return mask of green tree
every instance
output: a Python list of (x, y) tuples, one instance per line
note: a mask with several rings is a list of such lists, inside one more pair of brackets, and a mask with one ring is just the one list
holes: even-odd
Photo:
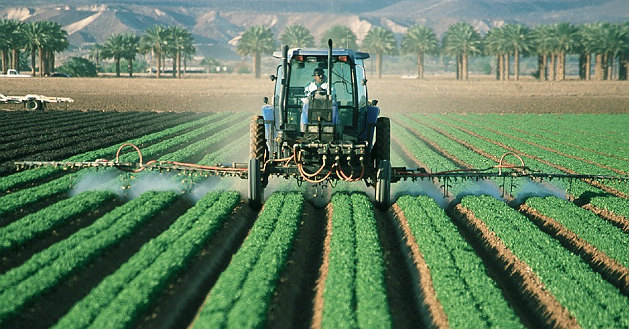
[(505, 39), (503, 35), (505, 31), (503, 27), (497, 27), (499, 28), (494, 28), (488, 31), (483, 40), (483, 52), (487, 55), (496, 56), (496, 80), (505, 80), (505, 54), (507, 53), (506, 46), (504, 42)]
[(148, 28), (147, 29), (142, 37), (142, 41), (141, 50), (145, 53), (151, 52), (155, 61), (156, 72), (156, 76), (159, 78), (161, 75), (162, 69), (162, 57), (164, 53), (163, 50), (166, 46), (166, 42), (168, 37), (168, 34), (165, 27), (160, 25), (155, 25)]
[(560, 23), (551, 25), (550, 31), (551, 47), (554, 51), (556, 62), (556, 80), (565, 80), (565, 65), (566, 53), (573, 52), (580, 42), (579, 39), (578, 29), (573, 25), (569, 23)]
[[(31, 75), (35, 77), (37, 64), (36, 66), (37, 52), (41, 58), (43, 54), (43, 48), (42, 48), (45, 44), (45, 37), (46, 37), (43, 23), (39, 21), (32, 22), (26, 22), (23, 28), (24, 34), (26, 38), (26, 49), (30, 52), (31, 56)], [(40, 62), (40, 70), (41, 68), (41, 60)]]
[(260, 78), (260, 66), (261, 54), (268, 54), (272, 53), (276, 46), (273, 34), (270, 29), (264, 26), (258, 25), (250, 28), (244, 32), (237, 46), (237, 51), (243, 55), (253, 55), (253, 66), (255, 78)]
[(15, 69), (19, 69), (20, 55), (20, 49), (25, 48), (26, 37), (25, 39), (23, 28), (24, 23), (20, 22), (16, 20), (0, 19), (0, 35), (2, 36), (0, 39), (0, 57), (2, 74), (4, 73), (10, 68)]
[(419, 25), (415, 25), (408, 29), (403, 38), (401, 44), (401, 48), (404, 54), (417, 54), (418, 79), (424, 79), (424, 60), (426, 55), (430, 54), (434, 54), (439, 50), (438, 40), (434, 31), (428, 27)]
[(102, 56), (104, 58), (113, 58), (115, 63), (116, 71), (116, 76), (120, 77), (120, 60), (126, 56), (126, 42), (124, 34), (112, 34), (106, 41), (103, 47)]
[(69, 43), (67, 39), (67, 32), (61, 28), (63, 27), (59, 23), (55, 22), (45, 21), (45, 29), (48, 31), (46, 40), (45, 49), (44, 75), (48, 75), (54, 70), (55, 64), (55, 53), (61, 52), (65, 50), (69, 47)]
[(340, 47), (351, 49), (358, 49), (357, 38), (353, 31), (349, 27), (342, 25), (334, 25), (328, 29), (324, 32), (320, 43), (321, 47), (328, 48), (328, 39), (332, 39), (335, 46)]
[(87, 59), (76, 57), (71, 57), (72, 58), (58, 68), (58, 72), (62, 72), (78, 77), (97, 77), (97, 70), (95, 64)]
[(167, 37), (168, 51), (172, 56), (173, 60), (173, 77), (177, 76), (181, 79), (182, 69), (182, 58), (186, 55), (194, 54), (195, 50), (193, 43), (194, 39), (191, 33), (187, 30), (178, 26), (175, 26), (167, 28), (168, 38)]
[(291, 25), (286, 27), (283, 33), (280, 38), (281, 44), (285, 44), (292, 48), (300, 47), (298, 48), (314, 47), (314, 38), (311, 34), (309, 30), (305, 27), (301, 25)]
[(369, 30), (362, 43), (362, 48), (370, 52), (375, 53), (376, 57), (376, 65), (378, 78), (381, 78), (382, 72), (382, 59), (385, 54), (392, 55), (396, 55), (398, 52), (396, 39), (391, 31), (382, 27), (375, 27)]
[(216, 67), (220, 67), (222, 65), (221, 64), (217, 59), (210, 57), (206, 57), (199, 63), (203, 66), (207, 68), (207, 72), (210, 73), (216, 72)]
[[(520, 24), (509, 24), (504, 26), (504, 32), (502, 35), (504, 38), (504, 47), (508, 54), (512, 54), (515, 62), (515, 79), (519, 81), (520, 69), (520, 54), (527, 54), (531, 49), (531, 37), (529, 28)], [(508, 79), (508, 74), (506, 78)]]
[(124, 52), (122, 56), (127, 62), (127, 72), (131, 78), (133, 74), (133, 62), (137, 55), (139, 51), (140, 37), (136, 36), (133, 32), (127, 32), (122, 35), (124, 48)]
[(103, 45), (98, 43), (95, 43), (93, 47), (89, 50), (89, 54), (88, 55), (89, 59), (93, 60), (95, 64), (97, 72), (101, 70), (101, 67), (100, 62), (102, 58), (102, 53)]
[(450, 26), (444, 34), (442, 43), (445, 53), (456, 56), (457, 60), (457, 79), (468, 80), (469, 76), (468, 71), (468, 56), (473, 56), (481, 53), (481, 38), (478, 32), (477, 32), (470, 23), (459, 22)]
[[(549, 64), (549, 60), (550, 56), (553, 52), (554, 46), (551, 35), (552, 35), (552, 31), (550, 25), (541, 25), (534, 28), (531, 33), (532, 37), (532, 46), (533, 50), (538, 56), (538, 65), (539, 79), (543, 81), (550, 79), (552, 80), (554, 75), (554, 60)], [(551, 69), (550, 64), (553, 65)]]

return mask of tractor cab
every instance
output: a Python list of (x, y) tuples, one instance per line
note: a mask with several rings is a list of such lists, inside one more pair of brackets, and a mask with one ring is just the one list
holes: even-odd
[[(365, 71), (363, 60), (369, 58), (369, 53), (359, 52), (348, 49), (304, 49), (296, 48), (286, 51), (286, 67), (282, 64), (277, 67), (277, 74), (270, 77), (275, 81), (275, 89), (271, 104), (266, 104), (262, 110), (266, 126), (266, 135), (269, 152), (272, 157), (284, 157), (289, 154), (294, 143), (311, 142), (329, 143), (334, 142), (356, 143), (365, 142), (371, 148), (374, 128), (380, 110), (368, 103)], [(321, 81), (317, 84), (315, 73), (322, 73)], [(275, 52), (274, 57), (282, 59), (282, 52)], [(285, 144), (277, 145), (278, 136)]]

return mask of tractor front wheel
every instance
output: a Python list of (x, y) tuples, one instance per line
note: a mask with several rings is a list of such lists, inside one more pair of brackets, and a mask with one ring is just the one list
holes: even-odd
[(372, 158), (374, 162), (374, 166), (378, 166), (382, 160), (390, 161), (390, 119), (385, 117), (378, 117), (376, 124), (376, 132), (375, 141), (374, 145), (372, 149)]

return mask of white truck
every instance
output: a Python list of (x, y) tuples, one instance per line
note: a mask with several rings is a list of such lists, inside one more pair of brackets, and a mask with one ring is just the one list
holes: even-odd
[(17, 70), (13, 69), (8, 69), (7, 72), (7, 74), (4, 74), (0, 75), (0, 77), (15, 77), (22, 78), (31, 77), (31, 75), (25, 74), (19, 74), (21, 73)]

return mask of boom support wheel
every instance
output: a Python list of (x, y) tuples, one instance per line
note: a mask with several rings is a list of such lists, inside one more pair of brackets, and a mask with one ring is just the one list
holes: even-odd
[(375, 142), (373, 148), (373, 154), (372, 158), (374, 161), (374, 165), (379, 165), (382, 160), (390, 161), (390, 119), (386, 117), (378, 117), (376, 124), (376, 133)]
[(382, 160), (379, 164), (377, 174), (375, 188), (375, 196), (376, 206), (382, 210), (387, 210), (390, 205), (390, 196), (391, 174), (392, 171), (390, 161), (388, 160)]
[(260, 159), (256, 158), (252, 158), (249, 160), (248, 173), (248, 201), (250, 208), (257, 211), (262, 207), (263, 195), (264, 191), (262, 187), (262, 180), (260, 168)]

